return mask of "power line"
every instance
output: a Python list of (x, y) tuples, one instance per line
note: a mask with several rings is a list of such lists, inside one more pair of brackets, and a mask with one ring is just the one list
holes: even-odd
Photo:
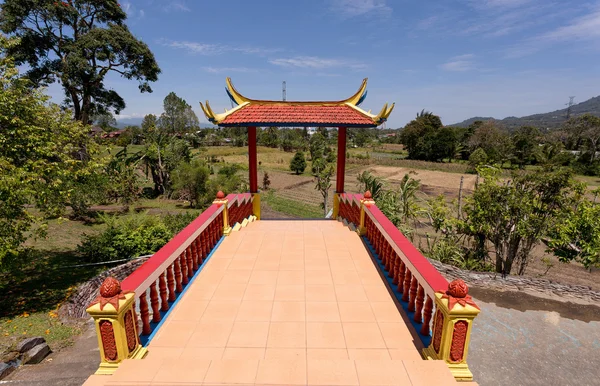
[(568, 104), (566, 104), (568, 107), (566, 117), (567, 120), (570, 119), (572, 107), (574, 104), (574, 100), (575, 96), (569, 96), (570, 100)]
[(282, 99), (285, 103), (286, 99), (286, 81), (283, 81), (282, 84)]

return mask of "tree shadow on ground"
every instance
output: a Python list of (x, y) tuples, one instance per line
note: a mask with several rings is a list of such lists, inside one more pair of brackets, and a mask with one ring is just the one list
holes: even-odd
[(19, 256), (19, 261), (10, 271), (0, 273), (0, 317), (11, 317), (25, 313), (54, 310), (71, 295), (79, 283), (87, 281), (106, 268), (102, 266), (82, 267), (73, 267), (81, 263), (81, 257), (75, 251), (44, 251), (31, 249)]

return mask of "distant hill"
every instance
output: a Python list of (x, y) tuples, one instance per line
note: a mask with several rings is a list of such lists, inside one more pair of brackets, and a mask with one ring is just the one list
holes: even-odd
[[(490, 117), (474, 117), (458, 123), (449, 126), (466, 127), (478, 120), (486, 121), (487, 120), (495, 120), (502, 126), (509, 130), (513, 130), (522, 126), (534, 126), (540, 128), (549, 128), (551, 129), (560, 127), (566, 120), (567, 108), (547, 113), (537, 114), (521, 117), (508, 117), (500, 120)], [(571, 116), (575, 116), (589, 113), (600, 117), (600, 95), (583, 102), (576, 104), (571, 107)]]
[[(123, 129), (128, 126), (140, 126), (143, 120), (143, 118), (128, 118), (124, 119), (121, 119), (117, 120), (117, 126), (119, 129)], [(200, 123), (200, 128), (214, 128), (215, 126), (216, 125), (205, 123)]]

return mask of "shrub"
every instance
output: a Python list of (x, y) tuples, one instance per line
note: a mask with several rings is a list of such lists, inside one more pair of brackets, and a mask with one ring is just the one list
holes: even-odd
[(174, 190), (180, 198), (190, 201), (190, 207), (197, 207), (208, 190), (207, 183), (209, 179), (210, 171), (206, 166), (206, 165), (198, 160), (195, 160), (190, 163), (181, 163), (174, 172), (172, 177)]
[(306, 162), (305, 157), (303, 152), (299, 151), (294, 155), (290, 163), (290, 170), (294, 172), (298, 175), (302, 173), (303, 173), (306, 168)]

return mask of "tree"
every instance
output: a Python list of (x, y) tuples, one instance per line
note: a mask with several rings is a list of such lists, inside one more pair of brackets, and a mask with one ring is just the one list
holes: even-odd
[(529, 126), (525, 126), (520, 128), (513, 134), (512, 139), (514, 150), (515, 161), (522, 169), (525, 164), (531, 164), (535, 159), (535, 155), (539, 142), (538, 138), (541, 134), (537, 128)]
[(164, 98), (163, 105), (164, 111), (161, 115), (159, 121), (159, 125), (162, 130), (168, 133), (173, 134), (190, 133), (199, 129), (199, 121), (191, 106), (183, 99), (179, 97), (173, 92), (171, 92)]
[(207, 192), (207, 183), (209, 179), (210, 172), (206, 165), (198, 160), (193, 160), (190, 162), (181, 162), (173, 172), (173, 187), (181, 199), (182, 198), (188, 200), (190, 203), (190, 207), (197, 208), (199, 203), (202, 202), (202, 198)]
[(400, 135), (400, 140), (409, 153), (409, 158), (414, 159), (433, 161), (441, 161), (446, 158), (450, 159), (455, 155), (458, 144), (458, 136), (453, 128), (443, 127), (441, 120), (438, 116), (424, 110), (419, 113), (415, 119), (405, 126)]
[(586, 114), (569, 119), (565, 125), (567, 131), (576, 139), (576, 143), (582, 140), (586, 142), (590, 155), (589, 160), (589, 164), (593, 164), (596, 159), (596, 153), (600, 144), (600, 118), (590, 114)]
[(469, 141), (469, 147), (473, 150), (480, 148), (484, 150), (490, 162), (495, 163), (497, 162), (503, 164), (504, 162), (512, 157), (512, 142), (507, 134), (498, 128), (494, 122), (490, 120), (483, 123), (476, 128)]
[(311, 157), (311, 161), (318, 159), (323, 157), (325, 152), (326, 142), (325, 138), (320, 132), (316, 132), (311, 136), (309, 144), (309, 150)]
[(23, 243), (31, 235), (30, 228), (35, 223), (40, 224), (34, 235), (44, 234), (46, 216), (60, 216), (69, 204), (72, 188), (78, 180), (101, 172), (103, 165), (99, 162), (83, 160), (78, 156), (78, 150), (83, 146), (88, 149), (88, 154), (93, 154), (95, 150), (94, 144), (85, 127), (74, 121), (56, 105), (49, 103), (49, 98), (36, 89), (32, 89), (29, 81), (20, 77), (12, 57), (5, 54), (20, 42), (0, 36), (0, 143), (0, 268), (7, 268), (16, 257)]
[(268, 127), (260, 133), (259, 140), (260, 144), (267, 147), (273, 148), (277, 148), (279, 145), (279, 131), (277, 127)]
[(472, 170), (473, 171), (477, 170), (477, 168), (483, 165), (487, 162), (488, 158), (486, 152), (482, 148), (478, 148), (474, 151), (473, 151), (469, 157), (469, 165), (471, 166)]
[(135, 37), (125, 25), (127, 15), (116, 0), (77, 0), (61, 1), (39, 0), (4, 0), (0, 17), (0, 30), (19, 38), (18, 42), (10, 47), (8, 53), (14, 57), (17, 65), (26, 65), (30, 68), (26, 74), (34, 87), (51, 84), (57, 81), (61, 84), (65, 94), (65, 104), (73, 109), (75, 119), (87, 124), (92, 116), (112, 111), (118, 113), (125, 108), (125, 101), (117, 92), (106, 87), (103, 79), (110, 72), (138, 81), (140, 92), (151, 92), (150, 82), (157, 81), (160, 69), (147, 45)]
[(296, 173), (296, 175), (303, 173), (306, 168), (306, 162), (305, 157), (303, 152), (299, 151), (294, 155), (290, 163), (290, 170)]
[(263, 189), (268, 191), (271, 184), (270, 178), (268, 172), (265, 172), (263, 176)]
[(324, 216), (327, 216), (328, 210), (327, 206), (329, 194), (329, 191), (331, 187), (331, 178), (334, 171), (332, 165), (328, 164), (321, 158), (313, 162), (314, 175), (316, 184), (315, 189), (319, 191), (323, 198), (323, 202), (322, 207), (324, 210)]
[(585, 268), (600, 267), (600, 223), (597, 218), (600, 218), (600, 205), (587, 200), (584, 200), (577, 205), (569, 210), (561, 220), (556, 222), (551, 228), (546, 243), (548, 247), (548, 251), (554, 253), (562, 262), (569, 262), (575, 260), (583, 264)]
[(561, 219), (566, 210), (569, 210), (582, 192), (582, 186), (574, 182), (569, 171), (565, 170), (554, 172), (537, 171), (533, 173), (515, 172), (510, 181), (500, 181), (498, 169), (488, 168), (479, 170), (485, 180), (478, 185), (472, 197), (468, 199), (464, 214), (465, 219), (459, 222), (460, 232), (478, 238), (477, 245), (482, 246), (487, 239), (493, 244), (496, 256), (495, 267), (498, 273), (511, 273), (514, 263), (518, 264), (517, 273), (520, 275), (524, 273), (530, 258), (530, 252), (552, 226)]
[(94, 123), (100, 127), (105, 131), (109, 132), (114, 130), (113, 129), (117, 126), (117, 121), (111, 113), (108, 112), (103, 114), (99, 114), (93, 117), (93, 123)]

